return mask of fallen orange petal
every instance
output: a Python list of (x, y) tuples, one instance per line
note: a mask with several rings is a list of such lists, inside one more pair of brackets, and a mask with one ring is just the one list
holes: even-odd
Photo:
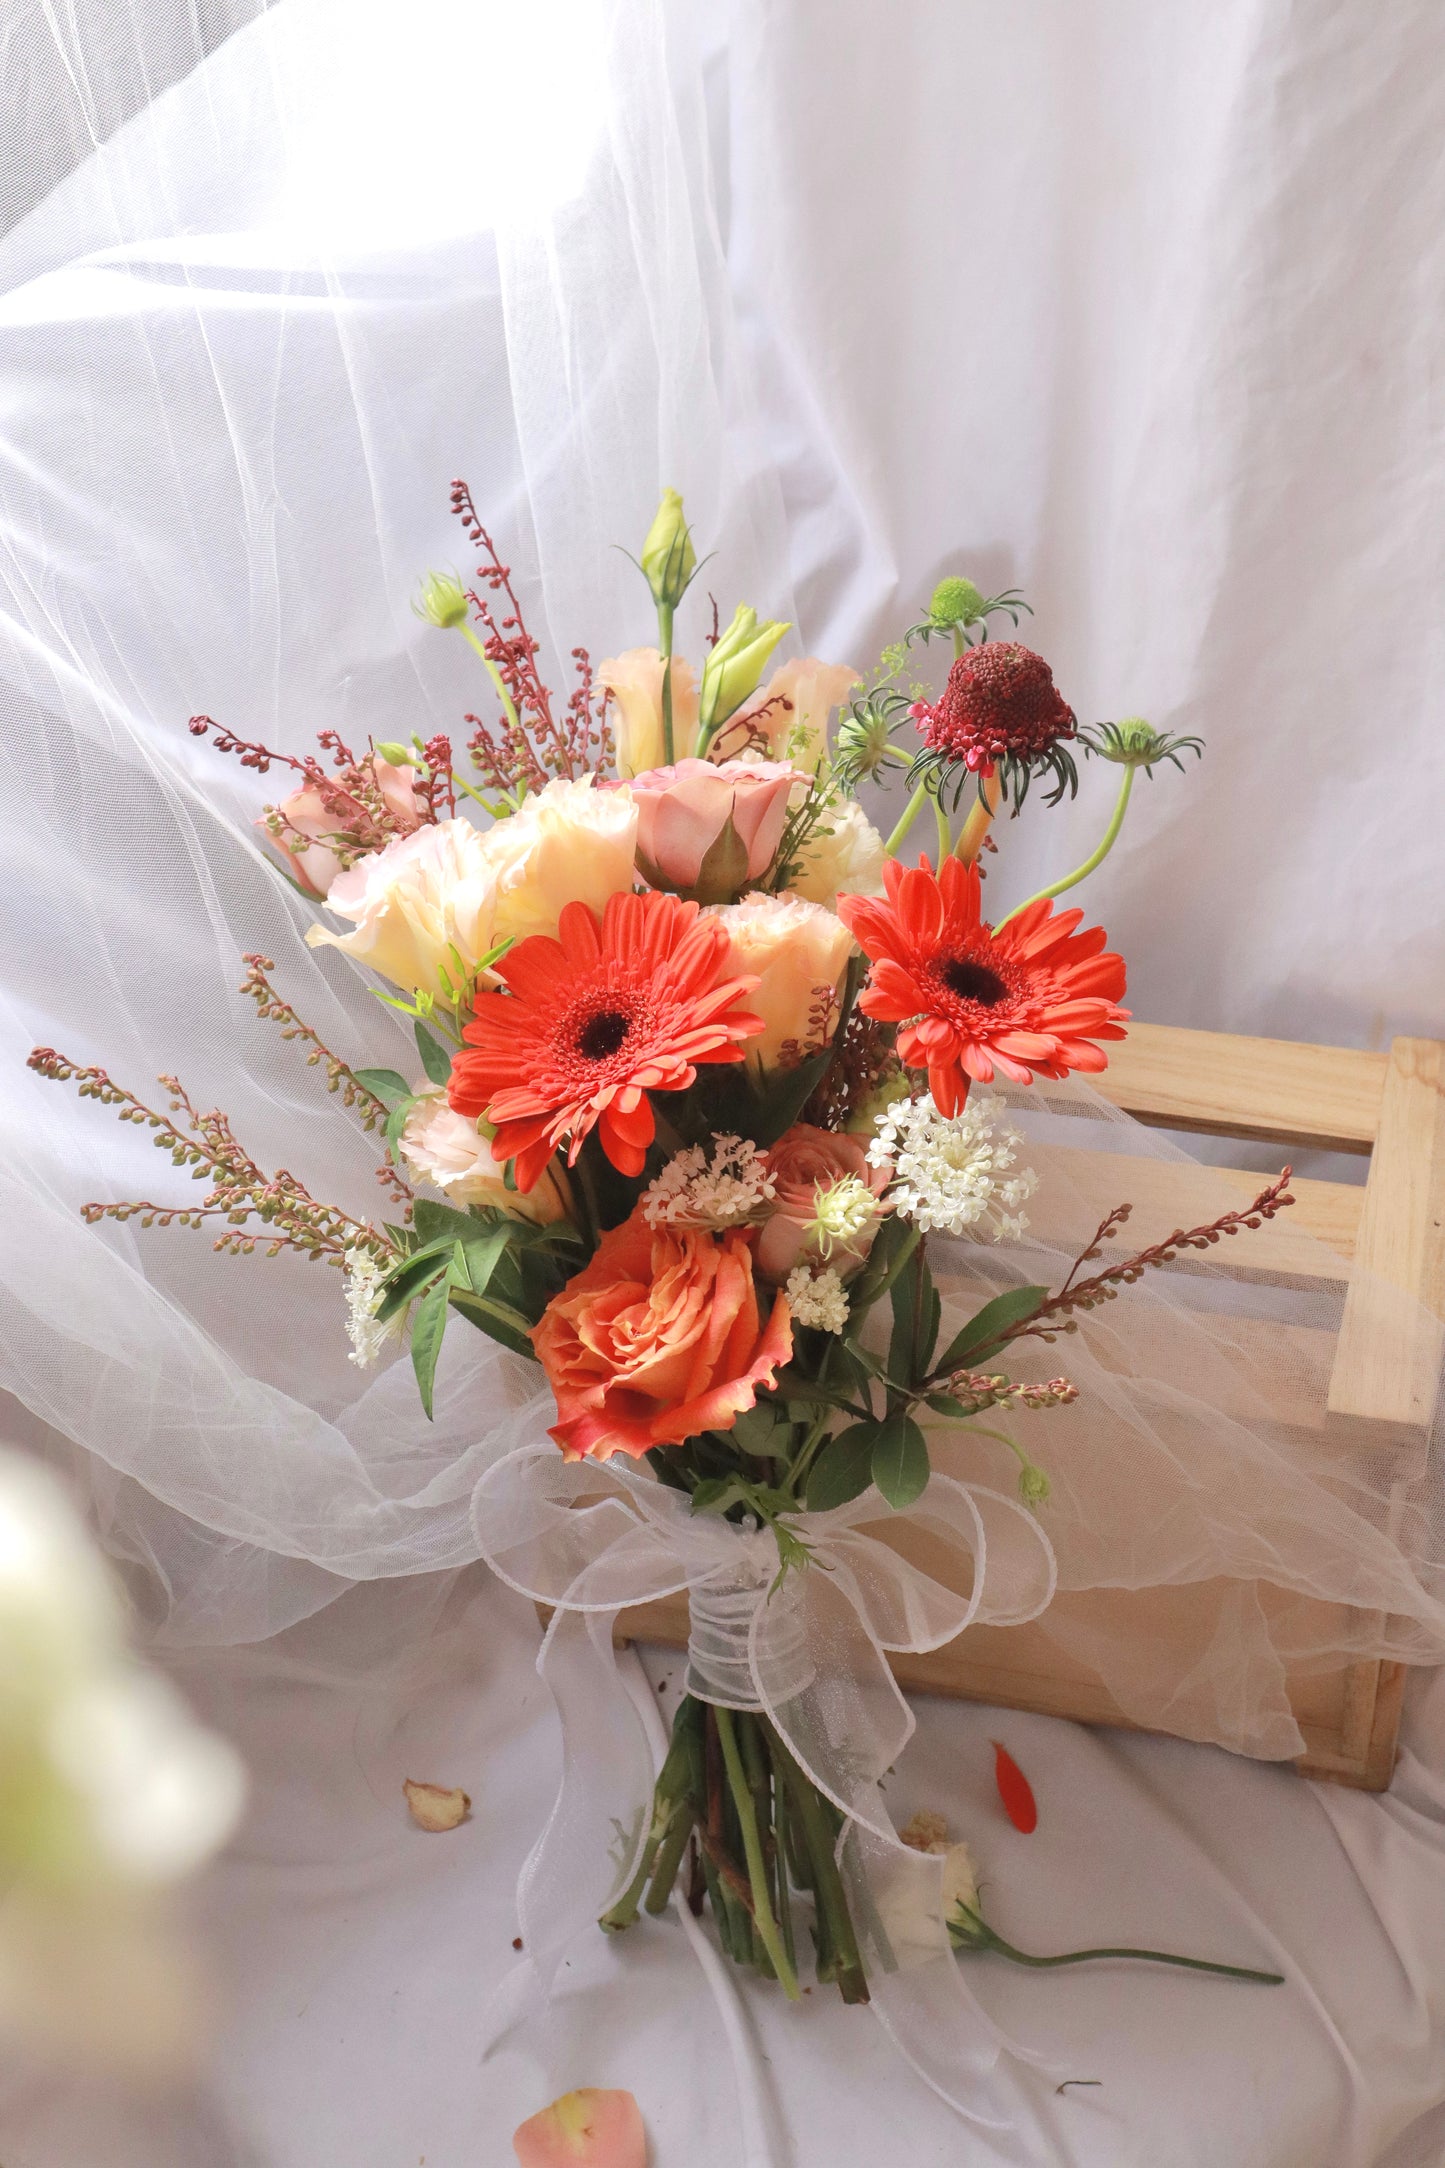
[(514, 2134), (513, 2146), (522, 2168), (646, 2168), (646, 2140), (641, 2115), (633, 2095), (625, 2090), (585, 2088), (567, 2093), (522, 2124)]
[(403, 1789), (412, 1818), (422, 1828), (430, 1832), (446, 1831), (457, 1827), (469, 1812), (471, 1801), (466, 1792), (459, 1788), (447, 1788), (408, 1779), (404, 1781)]

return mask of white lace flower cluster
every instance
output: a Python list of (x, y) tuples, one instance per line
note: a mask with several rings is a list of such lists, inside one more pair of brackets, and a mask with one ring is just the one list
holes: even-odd
[(942, 1116), (929, 1093), (894, 1102), (877, 1117), (868, 1156), (873, 1166), (893, 1166), (896, 1179), (888, 1194), (894, 1208), (926, 1232), (962, 1233), (967, 1229), (988, 1227), (994, 1240), (1021, 1237), (1028, 1223), (1020, 1208), (1037, 1188), (1038, 1178), (1033, 1170), (1016, 1164), (1023, 1137), (1003, 1116), (1007, 1104), (999, 1094), (970, 1096), (957, 1116)]
[(711, 1154), (701, 1145), (692, 1146), (675, 1155), (644, 1193), (643, 1213), (648, 1226), (715, 1230), (746, 1225), (760, 1217), (775, 1195), (775, 1185), (764, 1156), (752, 1142), (728, 1134), (715, 1137)]
[(786, 1284), (785, 1291), (794, 1323), (838, 1335), (846, 1330), (850, 1313), (847, 1295), (840, 1274), (832, 1268), (816, 1269), (803, 1262), (792, 1269)]
[(359, 1245), (346, 1250), (344, 1261), (345, 1267), (348, 1335), (352, 1344), (351, 1362), (361, 1368), (369, 1367), (395, 1332), (398, 1320), (379, 1323), (375, 1313), (381, 1299), (380, 1282), (383, 1276), (382, 1269), (371, 1252)]

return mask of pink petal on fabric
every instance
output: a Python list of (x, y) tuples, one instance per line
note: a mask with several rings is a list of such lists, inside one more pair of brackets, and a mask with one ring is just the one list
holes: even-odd
[(566, 2094), (522, 2124), (513, 2135), (513, 2146), (521, 2168), (646, 2168), (646, 2139), (641, 2115), (633, 2095), (625, 2090), (583, 2088)]

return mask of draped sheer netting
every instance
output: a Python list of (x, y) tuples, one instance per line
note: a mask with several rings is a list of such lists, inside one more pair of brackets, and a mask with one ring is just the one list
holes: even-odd
[[(377, 1147), (240, 989), (246, 954), (272, 957), (277, 990), (346, 1062), (414, 1069), (412, 1042), (343, 958), (305, 947), (312, 911), (281, 882), (255, 829), (256, 781), (185, 729), (194, 711), (299, 754), (324, 726), (357, 744), (451, 727), (483, 698), (472, 657), (410, 613), (417, 576), (468, 547), (446, 513), (449, 478), (467, 472), (561, 683), (574, 644), (602, 657), (647, 636), (635, 575), (611, 542), (643, 531), (661, 483), (677, 482), (738, 593), (791, 618), (781, 487), (759, 448), (703, 153), (700, 88), (670, 75), (661, 18), (648, 7), (527, 12), (440, 5), (389, 38), (348, 38), (346, 9), (302, 3), (230, 16), (178, 46), (168, 16), (107, 34), (87, 34), (38, 99), (15, 101), (0, 252), (7, 418), (0, 458), (0, 804), (5, 853), (0, 1202), (7, 1311), (0, 1379), (70, 1463), (157, 1636), (206, 1644), (264, 1638), (361, 1580), (441, 1572), (480, 1555), (471, 1502), (488, 1468), (543, 1437), (553, 1410), (532, 1366), (456, 1326), (446, 1339), (429, 1423), (399, 1350), (365, 1374), (349, 1363), (342, 1279), (327, 1266), (216, 1254), (205, 1234), (84, 1220), (85, 1203), (125, 1195), (184, 1205), (189, 1180), (135, 1128), (24, 1069), (39, 1043), (150, 1095), (157, 1071), (181, 1075), (198, 1106), (224, 1106), (253, 1156), (362, 1218), (384, 1213)], [(1434, 1419), (1388, 1447), (1330, 1415), (1329, 1375), (1347, 1268), (1284, 1222), (1219, 1256), (1183, 1255), (1029, 1358), (1080, 1386), (1076, 1405), (1018, 1417), (1017, 1435), (1052, 1486), (1040, 1518), (1058, 1557), (1061, 1594), (1039, 1629), (1100, 1676), (1124, 1714), (1269, 1755), (1300, 1751), (1288, 1677), (1369, 1655), (1436, 1661), (1445, 1651)], [(937, 1247), (949, 1300), (1062, 1277), (1109, 1207), (1129, 1197), (1141, 1240), (1168, 1233), (1186, 1176), (1203, 1221), (1222, 1207), (1209, 1173), (1080, 1086), (1010, 1094), (1040, 1181), (1026, 1242)], [(1006, 1444), (952, 1437), (939, 1464), (962, 1479), (1007, 1489), (1016, 1472)], [(1145, 1596), (1185, 1637), (1123, 1631), (1109, 1596)], [(460, 81), (506, 82), (475, 126), (457, 108)]]

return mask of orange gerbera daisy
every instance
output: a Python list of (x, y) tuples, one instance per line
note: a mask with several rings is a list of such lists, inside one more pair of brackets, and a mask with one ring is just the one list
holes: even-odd
[(1108, 1058), (1093, 1041), (1122, 1039), (1129, 1012), (1118, 1004), (1125, 991), (1124, 959), (1105, 949), (1106, 933), (1097, 927), (1077, 932), (1083, 913), (1075, 907), (1056, 914), (1049, 899), (1034, 901), (996, 931), (981, 919), (981, 888), (978, 870), (949, 857), (937, 876), (926, 860), (908, 870), (892, 859), (884, 867), (887, 901), (843, 895), (835, 907), (873, 964), (858, 1006), (875, 1018), (899, 1024), (898, 1053), (907, 1066), (927, 1069), (930, 1089), (941, 1112), (954, 1115), (966, 1099), (970, 1078), (988, 1084), (997, 1072), (1018, 1082), (1104, 1068)]
[(609, 1160), (625, 1174), (640, 1174), (656, 1129), (648, 1091), (690, 1088), (698, 1065), (741, 1060), (741, 1042), (763, 1030), (763, 1020), (736, 1005), (760, 982), (731, 970), (731, 946), (722, 923), (673, 895), (624, 893), (612, 896), (601, 919), (588, 905), (574, 901), (562, 911), (557, 938), (538, 934), (519, 943), (494, 969), (509, 990), (479, 993), (453, 1067), (447, 1095), (454, 1110), (495, 1124), (492, 1154), (500, 1162), (515, 1158), (518, 1188), (530, 1191), (555, 1150), (567, 1139), (571, 1165), (594, 1126)]

